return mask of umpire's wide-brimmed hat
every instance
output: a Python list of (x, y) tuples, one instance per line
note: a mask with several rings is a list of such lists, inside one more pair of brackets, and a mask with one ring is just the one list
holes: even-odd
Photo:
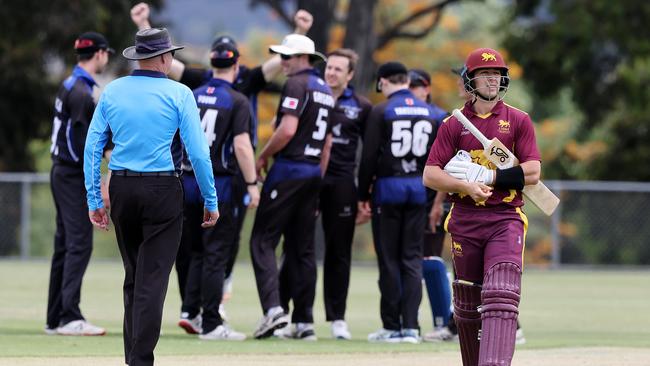
[(126, 48), (122, 53), (124, 57), (130, 60), (142, 60), (152, 58), (162, 54), (185, 48), (181, 46), (172, 45), (170, 35), (166, 28), (151, 28), (138, 31), (135, 36), (135, 45)]
[(326, 60), (326, 57), (321, 53), (315, 50), (315, 44), (309, 37), (298, 34), (290, 34), (285, 37), (280, 45), (273, 45), (269, 47), (269, 52), (289, 56), (308, 54), (311, 61), (320, 60)]

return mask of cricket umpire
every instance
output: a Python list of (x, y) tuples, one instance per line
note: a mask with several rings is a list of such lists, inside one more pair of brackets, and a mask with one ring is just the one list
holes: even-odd
[(91, 256), (92, 248), (92, 226), (86, 218), (88, 208), (84, 199), (86, 192), (83, 182), (83, 151), (88, 129), (95, 107), (92, 93), (96, 82), (94, 78), (104, 70), (108, 62), (109, 54), (114, 52), (103, 35), (93, 32), (82, 33), (76, 40), (74, 47), (78, 61), (70, 76), (64, 80), (56, 95), (51, 148), (52, 166), (50, 181), (56, 209), (56, 231), (54, 241), (54, 251), (51, 266), (47, 312), (47, 324), (45, 330), (46, 334), (80, 335), (104, 335), (106, 330), (86, 322), (79, 307), (82, 280)]
[(159, 338), (163, 306), (170, 273), (180, 243), (183, 215), (183, 189), (179, 178), (183, 153), (181, 139), (189, 156), (204, 202), (203, 227), (214, 226), (219, 216), (211, 162), (207, 143), (202, 130), (196, 102), (190, 89), (177, 82), (167, 79), (175, 51), (184, 47), (173, 45), (167, 29), (154, 28), (140, 31), (135, 35), (135, 45), (122, 51), (125, 58), (138, 61), (140, 67), (130, 75), (116, 80), (107, 85), (93, 116), (86, 143), (84, 170), (90, 221), (96, 226), (106, 229), (109, 220), (100, 196), (100, 155), (110, 132), (115, 146), (109, 168), (113, 172), (109, 187), (111, 206), (111, 217), (115, 225), (116, 235), (125, 270), (124, 290), (124, 342), (126, 363), (131, 366), (154, 365), (154, 349)]

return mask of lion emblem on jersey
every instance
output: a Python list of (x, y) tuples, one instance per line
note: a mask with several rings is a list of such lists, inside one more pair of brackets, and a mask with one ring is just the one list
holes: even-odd
[(509, 134), (510, 132), (510, 123), (509, 121), (499, 120), (498, 123), (498, 130), (500, 133)]
[(485, 52), (481, 54), (482, 60), (482, 61), (486, 62), (491, 61), (497, 61), (495, 54)]

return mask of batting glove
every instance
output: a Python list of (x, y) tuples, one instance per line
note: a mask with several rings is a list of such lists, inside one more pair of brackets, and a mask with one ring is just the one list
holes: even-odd
[(461, 150), (457, 154), (445, 167), (444, 170), (451, 176), (457, 179), (469, 182), (478, 182), (487, 185), (491, 185), (494, 183), (495, 175), (495, 171), (475, 163), (471, 163), (471, 158), (467, 152)]

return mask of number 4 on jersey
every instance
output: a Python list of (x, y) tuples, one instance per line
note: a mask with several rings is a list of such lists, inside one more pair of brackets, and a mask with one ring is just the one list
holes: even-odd
[(217, 116), (219, 111), (215, 109), (206, 109), (204, 114), (201, 120), (201, 127), (204, 132), (209, 146), (211, 147), (214, 141), (216, 140), (215, 127)]

